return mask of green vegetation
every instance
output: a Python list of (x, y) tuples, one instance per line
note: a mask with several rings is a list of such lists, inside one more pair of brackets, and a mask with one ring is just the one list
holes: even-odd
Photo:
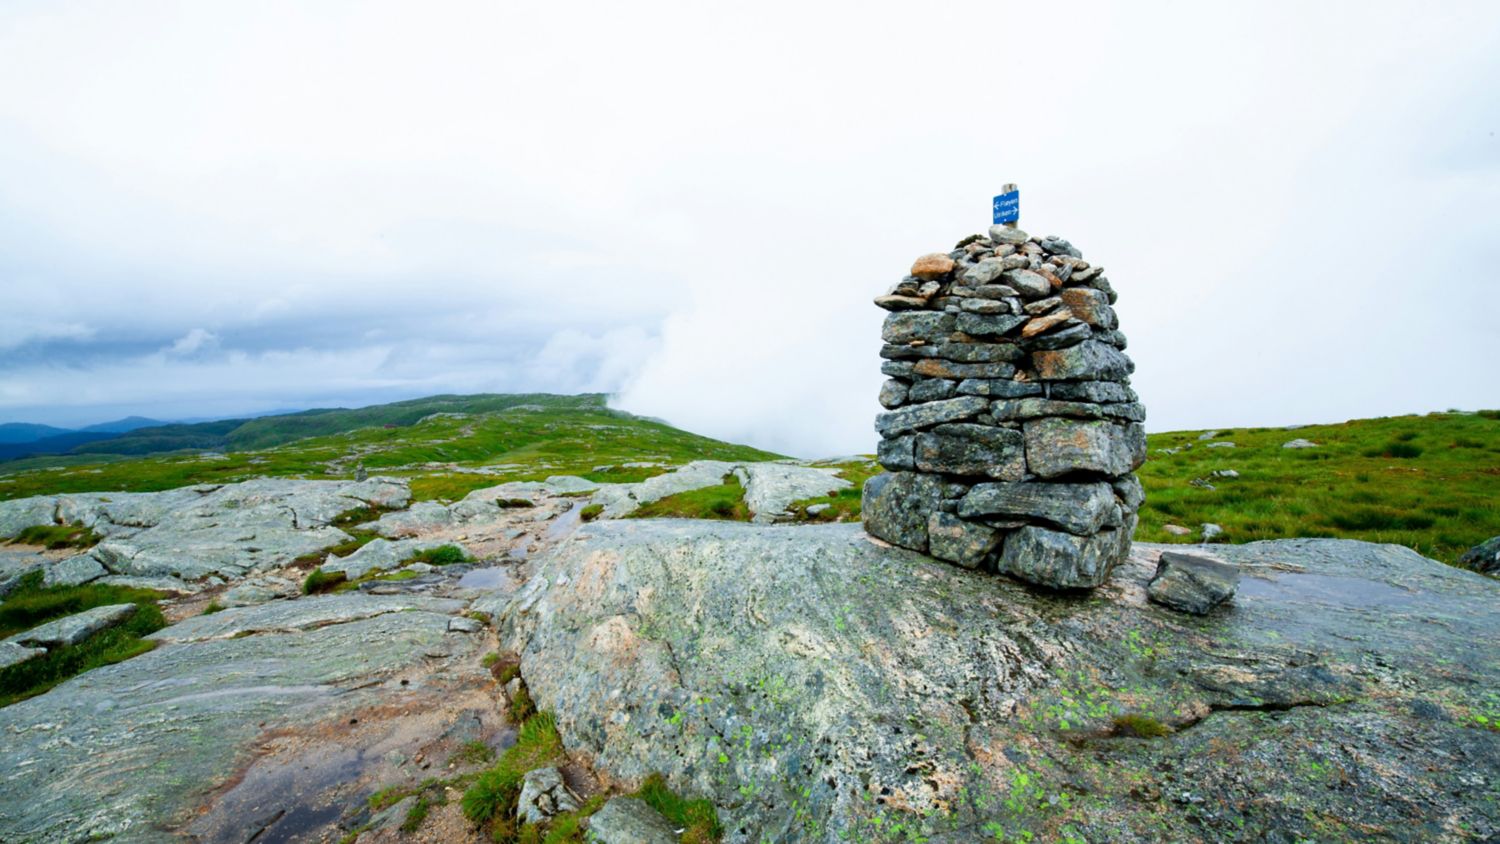
[(560, 762), (564, 757), (562, 742), (550, 713), (536, 713), (526, 720), (518, 732), (516, 744), (507, 750), (493, 767), (481, 773), (464, 794), (460, 803), (464, 816), (476, 824), (489, 824), (494, 832), (504, 832), (506, 825), (514, 827), (515, 811), (523, 776), (531, 770)]
[(1146, 715), (1135, 713), (1116, 716), (1113, 720), (1114, 731), (1118, 735), (1142, 738), (1154, 738), (1169, 735), (1172, 731), (1169, 727), (1158, 720)]
[[(798, 519), (818, 522), (857, 521), (862, 515), (862, 494), (865, 481), (872, 476), (883, 471), (874, 457), (865, 460), (837, 463), (821, 463), (813, 465), (829, 468), (836, 468), (838, 476), (851, 482), (851, 486), (830, 495), (794, 502), (790, 510)], [(814, 515), (807, 512), (807, 507), (828, 503), (828, 508)]]
[(675, 827), (683, 830), (680, 841), (684, 844), (706, 844), (719, 840), (722, 835), (722, 830), (712, 803), (704, 799), (687, 800), (670, 791), (659, 772), (647, 777), (635, 795), (662, 814)]
[(45, 654), (0, 670), (0, 706), (5, 706), (46, 691), (66, 679), (97, 667), (122, 661), (152, 649), (156, 643), (143, 637), (167, 625), (156, 603), (164, 594), (155, 591), (107, 585), (43, 586), (40, 571), (27, 574), (0, 605), (0, 639), (34, 628), (48, 621), (95, 607), (126, 603), (136, 603), (137, 611), (121, 625), (97, 632), (75, 645), (54, 648)]
[[(1239, 542), (1292, 537), (1338, 537), (1404, 545), (1452, 565), (1464, 551), (1500, 532), (1500, 415), (1488, 410), (1477, 414), (1447, 413), (1362, 420), (1288, 430), (1277, 428), (1222, 430), (1214, 440), (1235, 442), (1236, 448), (1206, 448), (1194, 431), (1149, 436), (1150, 455), (1138, 473), (1148, 493), (1137, 538), (1155, 542), (1197, 542), (1197, 536), (1176, 537), (1162, 529), (1168, 523), (1196, 530), (1207, 521), (1224, 527), (1224, 541)], [(1283, 442), (1302, 437), (1318, 444), (1317, 448), (1283, 449)], [(1237, 470), (1238, 478), (1211, 478), (1212, 471)], [(1217, 488), (1210, 490), (1188, 484), (1201, 477)], [(1168, 448), (1183, 449), (1174, 454), (1161, 453)]]
[[(415, 500), (459, 500), (470, 491), (508, 481), (543, 480), (552, 475), (571, 474), (612, 482), (643, 479), (666, 470), (660, 467), (624, 467), (619, 464), (642, 461), (676, 465), (702, 458), (731, 461), (776, 459), (779, 455), (684, 432), (661, 423), (606, 408), (604, 396), (442, 396), (355, 411), (315, 412), (239, 422), (201, 442), (177, 443), (172, 448), (215, 449), (224, 453), (181, 452), (132, 457), (120, 454), (78, 454), (24, 459), (0, 464), (0, 500), (40, 494), (110, 490), (154, 491), (202, 483), (234, 482), (257, 477), (349, 478), (357, 461), (373, 473), (410, 476)], [(193, 428), (198, 426), (166, 426), (131, 432), (139, 441), (167, 428)], [(89, 445), (122, 447), (125, 437)]]
[(494, 750), (482, 741), (473, 740), (466, 743), (450, 757), (450, 761), (459, 764), (486, 764), (492, 762), (495, 756)]
[(202, 613), (204, 615), (208, 615), (217, 613), (222, 611), (227, 608), (216, 599), (213, 599), (204, 609)]
[(312, 570), (306, 577), (302, 585), (302, 594), (310, 595), (333, 591), (338, 586), (347, 581), (347, 575), (343, 572), (326, 572), (320, 567)]
[(419, 551), (403, 561), (403, 564), (418, 562), (436, 566), (442, 566), (466, 562), (470, 559), (465, 551), (459, 546), (454, 544), (447, 544), (436, 547)]
[(593, 503), (584, 506), (580, 511), (580, 517), (582, 521), (587, 522), (594, 520), (604, 512), (604, 504)]
[(631, 518), (687, 518), (748, 521), (752, 517), (744, 500), (744, 489), (733, 473), (725, 475), (721, 485), (683, 492), (642, 505), (626, 517)]
[(98, 543), (101, 538), (90, 529), (78, 523), (70, 525), (43, 525), (27, 527), (19, 532), (10, 542), (12, 544), (39, 545), (51, 550), (66, 548), (88, 548)]

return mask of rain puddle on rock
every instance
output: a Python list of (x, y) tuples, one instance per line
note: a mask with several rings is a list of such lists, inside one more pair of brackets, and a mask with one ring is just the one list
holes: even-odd
[(558, 540), (570, 533), (581, 523), (581, 513), (584, 503), (574, 503), (570, 509), (559, 516), (547, 527), (544, 538), (549, 541)]
[(287, 844), (304, 840), (311, 833), (325, 828), (338, 819), (349, 802), (337, 793), (358, 779), (370, 763), (361, 749), (323, 747), (318, 754), (299, 758), (296, 764), (273, 764), (252, 767), (241, 782), (224, 795), (211, 813), (201, 818), (190, 827), (194, 840), (219, 844), (239, 844), (248, 840), (261, 844)]
[(1412, 602), (1415, 596), (1413, 592), (1380, 582), (1357, 578), (1313, 574), (1281, 573), (1271, 580), (1252, 576), (1242, 578), (1237, 594), (1241, 596), (1291, 602), (1310, 602), (1359, 607), (1375, 607), (1396, 606)]
[(458, 587), (481, 589), (513, 590), (518, 584), (512, 572), (506, 567), (497, 566), (493, 567), (477, 568), (465, 573), (458, 582)]

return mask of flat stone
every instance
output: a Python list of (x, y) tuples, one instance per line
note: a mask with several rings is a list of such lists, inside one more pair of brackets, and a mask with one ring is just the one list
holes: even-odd
[(985, 315), (977, 313), (964, 313), (957, 316), (956, 329), (969, 335), (990, 336), (999, 336), (1004, 335), (1027, 323), (1028, 316), (999, 313), (992, 315)]
[(248, 582), (236, 585), (225, 591), (219, 599), (221, 604), (226, 607), (251, 606), (265, 603), (285, 597), (291, 597), (285, 590), (276, 588), (265, 584)]
[(1112, 476), (1123, 476), (1133, 471), (1145, 461), (1146, 443), (1144, 428), (1138, 423), (1118, 424), (1106, 421), (1078, 421), (1060, 418), (1041, 418), (1023, 423), (1028, 469), (1042, 478), (1053, 478), (1076, 471), (1096, 472)]
[(1088, 340), (1093, 336), (1093, 332), (1088, 326), (1081, 323), (1074, 323), (1064, 328), (1027, 339), (1026, 344), (1029, 348), (1036, 350), (1053, 350), (1066, 348)]
[(1004, 268), (1002, 260), (993, 258), (987, 258), (977, 263), (962, 274), (961, 279), (966, 286), (977, 287), (990, 284), (1002, 275)]
[(1220, 525), (1213, 523), (1203, 523), (1200, 527), (1201, 536), (1204, 542), (1208, 542), (1222, 535), (1224, 531)]
[(1238, 568), (1226, 563), (1197, 556), (1163, 551), (1156, 572), (1148, 585), (1147, 594), (1152, 601), (1182, 612), (1203, 615), (1232, 597), (1238, 586), (1240, 575)]
[(967, 519), (995, 516), (1024, 518), (1046, 522), (1074, 534), (1086, 536), (1099, 532), (1113, 517), (1118, 520), (1118, 506), (1112, 489), (1108, 483), (982, 483), (975, 486), (960, 502), (958, 514)]
[(1095, 341), (1086, 341), (1067, 348), (1055, 350), (1039, 350), (1032, 353), (1032, 364), (1038, 376), (1044, 380), (1073, 381), (1091, 381), (1095, 380), (1118, 381), (1128, 377), (1134, 367), (1128, 358), (1112, 346)]
[(659, 813), (643, 801), (632, 797), (613, 797), (590, 818), (587, 840), (599, 844), (677, 844), (679, 837), (674, 827)]
[(906, 311), (891, 314), (886, 317), (882, 329), (882, 338), (886, 343), (903, 344), (918, 340), (930, 343), (943, 341), (955, 330), (955, 315), (931, 311)]
[(110, 573), (98, 561), (88, 554), (79, 554), (45, 567), (43, 583), (47, 586), (64, 585), (76, 585), (92, 581), (106, 576)]
[(1033, 584), (1059, 589), (1093, 588), (1103, 584), (1115, 564), (1128, 553), (1128, 540), (1122, 544), (1119, 531), (1109, 530), (1090, 536), (1079, 536), (1035, 526), (1025, 526), (1007, 535), (997, 564), (998, 570)]
[(167, 643), (205, 642), (220, 639), (229, 639), (254, 634), (308, 631), (392, 613), (400, 614), (415, 610), (451, 615), (463, 611), (464, 601), (412, 595), (374, 596), (358, 592), (307, 596), (289, 601), (275, 601), (259, 605), (231, 608), (209, 615), (193, 616), (149, 635), (148, 638)]
[(961, 381), (956, 389), (959, 394), (999, 398), (1014, 398), (1040, 395), (1042, 391), (1041, 385), (1031, 382), (1016, 381), (1008, 379), (981, 379), (972, 378)]
[(930, 359), (916, 362), (911, 372), (917, 376), (957, 380), (970, 379), (1007, 379), (1015, 375), (1016, 370), (1014, 365), (1007, 362), (972, 364)]
[(881, 364), (881, 374), (891, 377), (909, 380), (913, 377), (914, 362), (909, 361), (883, 360)]
[(412, 505), (409, 509), (383, 514), (373, 525), (373, 530), (389, 540), (413, 536), (453, 524), (453, 515), (447, 507), (435, 501), (422, 501)]
[(1318, 444), (1306, 439), (1298, 438), (1289, 441), (1283, 444), (1281, 448), (1290, 449), (1294, 449), (1317, 448)]
[(896, 295), (885, 295), (874, 298), (874, 302), (877, 306), (890, 311), (903, 311), (921, 309), (926, 307), (927, 300), (922, 298)]
[(1124, 478), (1114, 480), (1111, 485), (1127, 511), (1133, 511), (1138, 510), (1145, 500), (1145, 493), (1143, 485), (1135, 475), (1131, 475)]
[(1022, 230), (1001, 224), (990, 226), (988, 232), (990, 240), (998, 244), (1022, 245), (1028, 241), (1029, 235)]
[(877, 447), (877, 461), (888, 470), (912, 470), (916, 469), (914, 450), (917, 434), (907, 434), (890, 438), (882, 438)]
[(485, 625), (474, 619), (460, 616), (449, 619), (447, 628), (448, 632), (452, 632), (468, 634), (478, 633), (483, 631)]
[(952, 397), (956, 390), (956, 382), (945, 379), (921, 379), (911, 385), (908, 391), (908, 399), (912, 402), (927, 402), (946, 399)]
[(744, 499), (753, 521), (763, 523), (787, 517), (789, 508), (793, 502), (832, 494), (852, 486), (851, 482), (838, 476), (837, 469), (776, 462), (745, 463), (736, 471), (745, 489)]
[(46, 648), (24, 646), (15, 642), (5, 641), (0, 641), (0, 669), (15, 665), (46, 653)]
[(1023, 437), (1020, 431), (987, 425), (957, 423), (938, 425), (931, 430), (918, 435), (914, 450), (916, 468), (925, 472), (974, 476), (1019, 481), (1025, 476), (1026, 468)]
[(910, 274), (920, 279), (927, 280), (940, 280), (954, 269), (955, 261), (947, 255), (942, 253), (933, 253), (919, 257), (912, 266)]
[(1001, 531), (962, 519), (946, 512), (937, 512), (930, 516), (928, 525), (929, 549), (931, 556), (951, 562), (967, 568), (978, 568), (996, 547), (1001, 539)]
[(1033, 270), (1025, 269), (1007, 270), (1003, 275), (1005, 283), (1019, 292), (1022, 297), (1033, 299), (1049, 296), (1053, 289), (1051, 282)]
[(927, 551), (929, 516), (939, 511), (942, 498), (942, 486), (939, 480), (929, 475), (909, 472), (889, 472), (873, 476), (866, 481), (862, 494), (862, 511), (864, 527), (870, 534), (893, 544), (919, 551)]
[(1023, 420), (1049, 416), (1057, 416), (1084, 419), (1110, 419), (1141, 422), (1145, 420), (1145, 408), (1138, 403), (1100, 404), (1052, 400), (1036, 397), (998, 400), (992, 406), (992, 414), (996, 420)]
[(132, 603), (96, 607), (63, 618), (48, 622), (26, 631), (11, 636), (6, 641), (20, 645), (52, 648), (77, 644), (95, 633), (122, 623), (136, 613), (138, 607)]
[(1176, 536), (1187, 536), (1192, 534), (1192, 530), (1184, 526), (1173, 524), (1163, 524), (1163, 530), (1167, 533)]
[(966, 396), (907, 407), (877, 415), (876, 431), (886, 437), (931, 427), (946, 422), (959, 421), (977, 416), (988, 409), (989, 403), (981, 397)]
[(1012, 311), (1009, 303), (1001, 300), (978, 298), (965, 298), (960, 300), (959, 306), (962, 311), (970, 314), (989, 315), (1007, 314)]
[(1098, 403), (1121, 403), (1136, 402), (1138, 398), (1134, 391), (1122, 384), (1112, 381), (1082, 381), (1078, 382), (1063, 382), (1050, 385), (1049, 394), (1052, 399)]
[(1204, 447), (1209, 448), (1215, 448), (1220, 449), (1227, 448), (1231, 449), (1236, 448), (1236, 443), (1229, 441), (1210, 442)]
[(1096, 327), (1106, 330), (1111, 330), (1117, 327), (1118, 323), (1117, 317), (1109, 304), (1107, 295), (1100, 291), (1084, 287), (1073, 287), (1062, 290), (1059, 295), (1066, 306), (1074, 316), (1091, 327)]
[(375, 571), (390, 571), (420, 552), (437, 548), (449, 544), (459, 544), (449, 540), (419, 539), (414, 538), (394, 540), (378, 538), (367, 543), (344, 557), (331, 556), (319, 566), (326, 572), (342, 572), (352, 581)]

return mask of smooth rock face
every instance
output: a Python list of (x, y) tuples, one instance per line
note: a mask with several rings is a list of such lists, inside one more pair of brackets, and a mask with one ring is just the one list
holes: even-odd
[(1240, 578), (1239, 570), (1232, 565), (1202, 557), (1172, 552), (1162, 552), (1157, 571), (1148, 586), (1148, 596), (1152, 601), (1182, 612), (1203, 615), (1231, 598), (1238, 586)]
[(7, 641), (18, 645), (50, 648), (77, 644), (95, 633), (123, 622), (135, 613), (138, 607), (132, 603), (96, 607), (46, 623), (10, 637)]
[(862, 492), (862, 509), (865, 528), (870, 534), (900, 546), (920, 550), (927, 550), (929, 516), (938, 511), (942, 498), (941, 481), (929, 475), (909, 472), (888, 472), (868, 478)]
[[(1089, 597), (1061, 596), (873, 542), (854, 525), (779, 527), (669, 520), (591, 523), (549, 556), (496, 620), (502, 647), (516, 649), (536, 705), (555, 714), (567, 748), (628, 783), (659, 770), (674, 790), (708, 798), (719, 808), (727, 843), (857, 840), (878, 825), (937, 842), (989, 839), (984, 825), (998, 822), (1009, 840), (1044, 840), (1065, 824), (1079, 840), (1128, 844), (1209, 840), (1482, 840), (1500, 830), (1500, 807), (1487, 798), (1490, 771), (1500, 770), (1500, 734), (1473, 726), (1470, 715), (1500, 683), (1493, 643), (1500, 634), (1500, 582), (1424, 559), (1397, 546), (1327, 540), (1292, 540), (1215, 548), (1246, 574), (1234, 601), (1200, 620), (1146, 601), (1161, 546), (1138, 546)], [(1019, 770), (1040, 794), (1071, 794), (1070, 800), (1016, 813), (1005, 810)], [(1118, 731), (1114, 718), (1138, 714), (1165, 724), (1167, 736), (1138, 740)]]
[(643, 801), (632, 797), (616, 797), (611, 799), (596, 813), (590, 818), (588, 840), (600, 844), (677, 844), (679, 839), (675, 829), (663, 816)]

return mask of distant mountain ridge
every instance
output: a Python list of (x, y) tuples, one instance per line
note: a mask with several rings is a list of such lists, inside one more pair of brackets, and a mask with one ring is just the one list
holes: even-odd
[[(368, 427), (407, 426), (435, 413), (488, 413), (528, 404), (551, 408), (605, 409), (607, 396), (600, 394), (565, 396), (549, 394), (480, 394), (472, 395), (441, 395), (358, 408), (320, 408), (275, 415), (189, 423), (166, 423), (142, 417), (130, 417), (74, 430), (19, 423), (0, 425), (0, 433), (14, 428), (10, 441), (0, 437), (0, 461), (40, 455), (144, 455), (187, 450), (212, 451), (236, 451), (272, 447), (305, 438), (332, 435)], [(34, 429), (48, 429), (29, 440), (18, 439), (32, 434)]]

